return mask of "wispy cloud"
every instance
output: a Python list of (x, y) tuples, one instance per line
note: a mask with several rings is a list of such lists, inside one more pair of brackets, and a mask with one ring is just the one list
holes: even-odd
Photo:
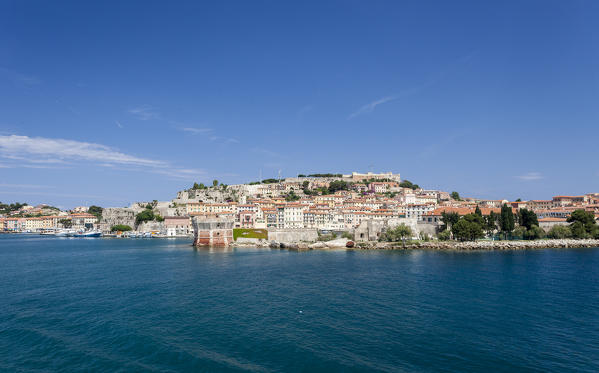
[(516, 177), (518, 178), (525, 181), (532, 181), (539, 180), (544, 178), (542, 174), (538, 172), (530, 172), (524, 175), (518, 176)]
[(158, 111), (149, 105), (143, 105), (141, 106), (132, 108), (127, 111), (131, 114), (132, 114), (138, 119), (143, 121), (160, 118), (160, 115)]
[(0, 67), (0, 76), (10, 80), (17, 85), (21, 85), (29, 87), (41, 84), (41, 80), (34, 76), (21, 73), (4, 67)]
[(186, 127), (180, 127), (178, 129), (184, 132), (186, 132), (194, 134), (199, 134), (212, 132), (212, 129), (210, 128), (204, 128)]
[(377, 106), (384, 104), (397, 99), (397, 97), (393, 96), (387, 96), (374, 101), (367, 104), (363, 106), (359, 109), (348, 116), (348, 119), (352, 119), (359, 115), (366, 113), (368, 113), (374, 111)]
[(49, 157), (54, 157), (63, 160), (76, 160), (80, 159), (143, 166), (150, 166), (154, 167), (165, 166), (165, 162), (161, 161), (138, 157), (126, 154), (104, 145), (70, 140), (12, 135), (8, 136), (0, 136), (0, 156), (7, 158), (11, 156), (27, 156), (27, 159), (39, 160)]
[(115, 122), (118, 128), (122, 128), (120, 129), (124, 128), (122, 124), (117, 120)]
[(377, 106), (403, 98), (408, 97), (421, 92), (435, 85), (453, 71), (455, 71), (458, 66), (466, 64), (470, 62), (476, 54), (478, 52), (474, 51), (463, 57), (457, 59), (443, 69), (431, 75), (422, 83), (407, 89), (401, 91), (396, 94), (376, 100), (363, 106), (348, 116), (348, 120), (356, 117), (360, 115), (374, 111)]
[(301, 118), (306, 114), (310, 112), (314, 109), (312, 105), (306, 105), (298, 110), (297, 115), (300, 119)]
[(45, 163), (65, 163), (74, 165), (82, 162), (93, 163), (97, 166), (112, 167), (118, 166), (119, 169), (128, 169), (155, 173), (180, 178), (190, 178), (205, 174), (203, 170), (196, 169), (178, 168), (166, 161), (140, 157), (122, 152), (114, 148), (100, 144), (70, 140), (12, 135), (1, 135), (0, 140), (0, 159), (4, 159), (3, 168), (56, 168)]
[(0, 187), (11, 188), (17, 188), (22, 189), (20, 188), (33, 189), (39, 189), (56, 188), (53, 186), (43, 185), (23, 184), (14, 184), (0, 183)]
[(235, 139), (236, 138), (231, 138), (219, 136), (211, 136), (210, 135), (209, 140), (214, 142), (229, 143), (239, 143), (239, 140)]
[(251, 149), (252, 152), (265, 155), (271, 157), (280, 157), (280, 154), (277, 153), (268, 149), (261, 148), (259, 147), (255, 147)]

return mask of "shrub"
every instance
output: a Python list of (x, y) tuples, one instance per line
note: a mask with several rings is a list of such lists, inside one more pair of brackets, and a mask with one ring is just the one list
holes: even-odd
[(450, 240), (451, 236), (451, 235), (449, 230), (445, 230), (443, 231), (438, 233), (437, 238), (440, 240), (445, 241)]
[(548, 237), (550, 238), (557, 239), (562, 239), (571, 237), (571, 231), (569, 227), (567, 226), (560, 225), (556, 225), (552, 227), (548, 233)]
[(354, 235), (348, 232), (343, 232), (341, 236), (343, 238), (349, 239), (350, 240), (354, 240)]
[(119, 224), (111, 227), (111, 231), (113, 232), (118, 231), (131, 231), (132, 229), (130, 226), (121, 224)]

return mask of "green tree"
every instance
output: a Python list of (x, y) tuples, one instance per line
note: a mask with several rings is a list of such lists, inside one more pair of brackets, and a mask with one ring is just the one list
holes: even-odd
[(218, 180), (214, 179), (212, 183), (214, 187), (218, 186), (218, 182), (219, 184)]
[(451, 229), (454, 237), (461, 241), (473, 241), (479, 238), (484, 237), (483, 228), (484, 223), (482, 217), (475, 214), (469, 214), (459, 219), (460, 220), (453, 225)]
[(461, 198), (458, 192), (457, 191), (453, 191), (452, 193), (451, 191), (450, 197), (455, 200), (457, 201), (461, 201)]
[(99, 206), (93, 205), (88, 208), (88, 213), (89, 213), (95, 216), (100, 220), (102, 216), (103, 208)]
[(510, 233), (514, 230), (515, 226), (514, 214), (511, 207), (506, 204), (504, 204), (501, 209), (501, 211), (499, 219), (499, 223), (500, 229), (506, 239)]
[(567, 220), (570, 224), (570, 228), (573, 238), (584, 238), (595, 237), (599, 235), (599, 227), (598, 227), (593, 213), (580, 209), (572, 212), (570, 216)]
[(533, 210), (522, 209), (518, 211), (520, 225), (524, 226), (527, 230), (529, 230), (534, 226), (539, 226), (538, 219), (536, 214)]
[(482, 213), (478, 205), (477, 205), (475, 210), (475, 214), (482, 217)]
[(445, 230), (440, 232), (437, 234), (437, 237), (439, 240), (446, 241), (451, 239), (451, 234), (449, 230)]
[(515, 202), (521, 202), (522, 201), (521, 198), (518, 198), (518, 200), (517, 198)]
[(144, 222), (149, 221), (153, 221), (155, 218), (153, 211), (150, 209), (145, 209), (136, 215), (136, 225), (138, 225)]
[(571, 237), (572, 235), (571, 231), (569, 226), (559, 225), (554, 225), (549, 231), (547, 235), (549, 238), (558, 239), (562, 239)]
[(492, 236), (497, 228), (498, 215), (495, 212), (491, 211), (489, 215), (485, 216), (485, 230), (489, 236)]
[(346, 182), (342, 180), (335, 180), (330, 183), (328, 187), (329, 193), (335, 193), (336, 191), (343, 190), (348, 190), (350, 185)]
[(388, 229), (383, 235), (383, 240), (393, 242), (403, 241), (402, 242), (404, 246), (406, 238), (412, 237), (413, 233), (410, 227), (409, 227), (404, 224), (400, 224), (394, 228)]
[(512, 232), (512, 238), (517, 237), (515, 238), (525, 239), (525, 238), (527, 231), (525, 227), (521, 226), (516, 226)]
[(123, 231), (121, 232), (127, 231), (131, 231), (132, 229), (129, 225), (117, 224), (119, 225), (114, 225), (111, 227), (111, 231), (113, 232), (118, 231)]
[(61, 219), (57, 222), (60, 224), (65, 228), (71, 228), (72, 226), (72, 220), (70, 219), (68, 219), (64, 218), (66, 219)]
[(300, 199), (301, 197), (296, 194), (295, 193), (292, 189), (285, 197), (285, 200), (289, 202), (296, 201)]
[(524, 232), (524, 237), (522, 238), (529, 240), (533, 240), (543, 238), (546, 236), (546, 232), (541, 228), (537, 225), (532, 225), (530, 229), (529, 229)]
[(399, 186), (403, 188), (407, 188), (415, 190), (420, 188), (419, 185), (413, 183), (406, 179), (406, 180), (401, 181), (399, 184)]
[(451, 212), (447, 213), (448, 212), (443, 211), (441, 215), (441, 222), (442, 220), (443, 224), (441, 227), (441, 231), (450, 230), (451, 230), (453, 224), (457, 223), (459, 220), (459, 214), (455, 212)]

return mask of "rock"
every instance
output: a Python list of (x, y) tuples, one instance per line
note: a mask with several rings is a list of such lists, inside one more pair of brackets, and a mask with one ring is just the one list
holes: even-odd
[(308, 244), (304, 243), (299, 243), (297, 244), (298, 248), (298, 249), (303, 250), (308, 250), (309, 248)]
[(311, 249), (319, 249), (324, 248), (326, 247), (324, 243), (319, 241), (320, 242), (316, 242), (309, 245), (307, 246)]
[(342, 238), (338, 239), (337, 239), (329, 241), (325, 241), (324, 243), (326, 247), (331, 248), (337, 248), (341, 247), (345, 248), (348, 241), (348, 239)]

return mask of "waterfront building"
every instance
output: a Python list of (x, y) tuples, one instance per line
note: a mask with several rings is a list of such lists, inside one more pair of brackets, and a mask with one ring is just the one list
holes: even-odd
[(192, 233), (191, 221), (190, 217), (186, 216), (165, 216), (164, 219), (164, 227), (166, 232), (166, 236), (172, 237), (179, 236), (187, 236)]

